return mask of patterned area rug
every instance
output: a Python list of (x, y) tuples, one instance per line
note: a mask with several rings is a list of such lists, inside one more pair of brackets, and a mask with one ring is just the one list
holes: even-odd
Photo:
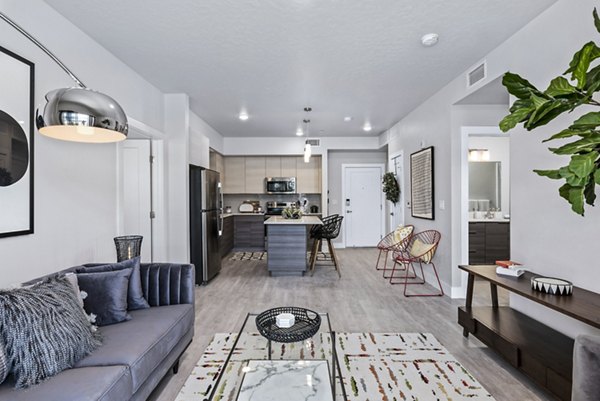
[[(454, 357), (430, 333), (337, 333), (337, 351), (348, 401), (380, 401), (479, 400), (493, 401), (492, 397)], [(207, 400), (218, 374), (235, 339), (235, 334), (220, 333), (215, 335), (181, 390), (175, 401), (198, 401)], [(242, 375), (243, 361), (250, 359), (264, 359), (266, 354), (266, 340), (256, 333), (244, 333), (231, 360), (214, 397), (214, 401), (234, 401)], [(273, 345), (273, 358), (290, 359), (328, 359), (331, 354), (330, 342), (327, 335), (317, 334), (323, 337), (314, 342), (323, 346), (316, 350), (310, 340), (303, 343)], [(336, 401), (344, 401), (338, 389)]]
[[(232, 261), (242, 261), (255, 260), (253, 261), (266, 260), (267, 258), (267, 252), (234, 252), (229, 259)], [(317, 261), (325, 261), (330, 260), (329, 254), (321, 252), (317, 256)], [(311, 253), (307, 253), (307, 257), (309, 257)]]

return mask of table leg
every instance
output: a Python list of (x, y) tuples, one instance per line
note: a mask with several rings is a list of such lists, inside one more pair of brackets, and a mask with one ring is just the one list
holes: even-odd
[(271, 352), (271, 341), (269, 338), (268, 343), (268, 360), (271, 360), (272, 359)]
[[(467, 288), (466, 301), (465, 306), (467, 310), (470, 310), (472, 306), (473, 293), (474, 289), (474, 281), (475, 277), (474, 275), (469, 273), (468, 277)], [(468, 337), (469, 332), (465, 327), (463, 330), (463, 335), (464, 337)]]
[(498, 298), (497, 285), (493, 283), (490, 282), (491, 298), (493, 307), (496, 308), (498, 307)]
[[(335, 331), (331, 331), (332, 345), (332, 384), (333, 400), (335, 400), (336, 394), (336, 384), (335, 380), (336, 376), (337, 360), (336, 346), (335, 344), (336, 340), (336, 336)], [(341, 381), (341, 376), (340, 379)]]

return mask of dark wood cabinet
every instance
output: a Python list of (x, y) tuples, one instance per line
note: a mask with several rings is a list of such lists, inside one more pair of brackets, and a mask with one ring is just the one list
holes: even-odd
[(221, 258), (225, 257), (234, 247), (234, 217), (232, 216), (223, 219), (222, 234), (219, 241), (219, 246), (220, 254)]
[(473, 265), (480, 264), (494, 264), (498, 260), (506, 260), (510, 259), (510, 223), (496, 222), (469, 222), (469, 264)]
[(264, 218), (263, 214), (249, 215), (236, 215), (232, 217), (234, 225), (234, 249), (240, 251), (265, 251), (265, 241)]

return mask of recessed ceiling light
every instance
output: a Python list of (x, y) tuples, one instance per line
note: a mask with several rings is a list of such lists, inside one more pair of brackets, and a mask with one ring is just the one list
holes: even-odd
[(372, 130), (372, 126), (368, 122), (364, 124), (363, 129), (364, 131), (369, 132)]
[(344, 116), (344, 121), (347, 122), (351, 121), (352, 119), (352, 117), (350, 116), (346, 116), (345, 118)]
[(438, 43), (439, 39), (439, 35), (435, 33), (429, 33), (422, 36), (421, 41), (422, 45), (426, 47), (430, 47), (435, 45)]
[(249, 119), (249, 118), (248, 114), (244, 111), (242, 111), (241, 113), (240, 111), (239, 118), (240, 120), (245, 121)]
[(301, 128), (299, 127), (296, 132), (296, 135), (299, 136), (303, 136), (304, 134)]

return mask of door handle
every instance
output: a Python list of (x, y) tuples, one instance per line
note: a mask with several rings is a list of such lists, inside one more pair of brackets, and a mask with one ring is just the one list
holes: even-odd
[(347, 210), (346, 213), (352, 213), (352, 211), (351, 210)]

